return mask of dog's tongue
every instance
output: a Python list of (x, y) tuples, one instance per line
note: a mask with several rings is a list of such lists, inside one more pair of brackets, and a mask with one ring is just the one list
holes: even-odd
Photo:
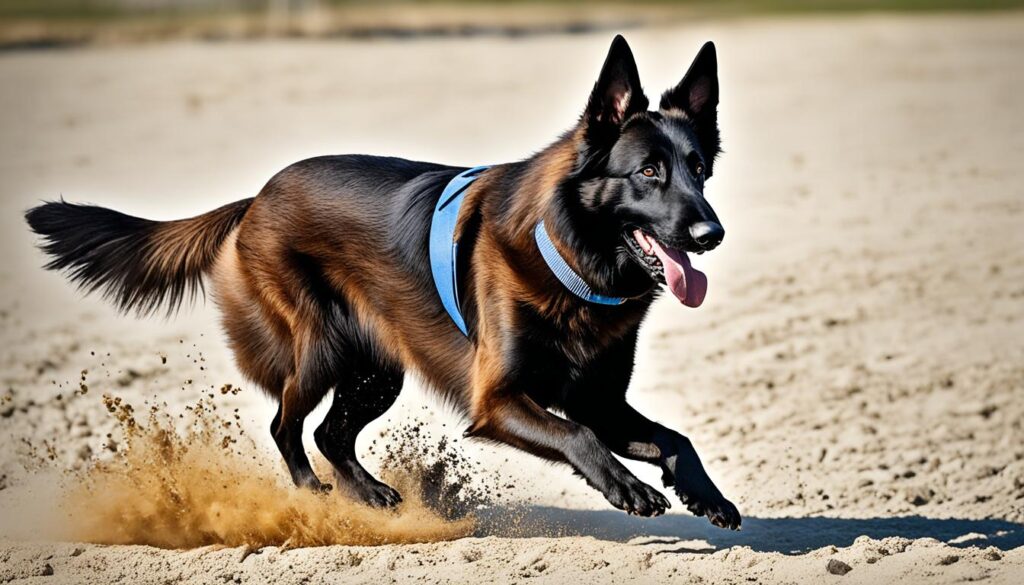
[(692, 307), (699, 307), (704, 300), (707, 290), (707, 278), (705, 274), (693, 268), (686, 253), (675, 249), (662, 247), (655, 239), (651, 238), (649, 240), (653, 247), (653, 251), (662, 263), (666, 282), (671, 292), (685, 305)]

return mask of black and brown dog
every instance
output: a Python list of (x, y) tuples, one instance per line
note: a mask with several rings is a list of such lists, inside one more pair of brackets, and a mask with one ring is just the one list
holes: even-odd
[[(240, 370), (280, 402), (271, 430), (296, 485), (326, 489), (313, 472), (301, 441), (304, 419), (333, 388), (334, 401), (314, 440), (332, 466), (339, 490), (374, 506), (399, 503), (400, 494), (365, 471), (353, 449), (359, 431), (394, 404), (406, 371), (415, 371), (471, 421), (466, 435), (507, 444), (544, 458), (568, 464), (615, 507), (644, 516), (660, 515), (670, 504), (661, 493), (637, 479), (613, 454), (658, 465), (688, 510), (722, 527), (739, 528), (741, 516), (709, 478), (688, 438), (647, 418), (626, 403), (639, 327), (662, 283), (686, 305), (699, 306), (706, 289), (705, 276), (691, 267), (685, 253), (712, 250), (725, 235), (703, 192), (719, 150), (717, 61), (713, 44), (705, 44), (681, 82), (662, 96), (658, 111), (649, 111), (631, 51), (623, 38), (616, 37), (579, 123), (543, 151), (523, 161), (490, 167), (468, 189), (458, 220), (461, 307), (469, 334), (464, 337), (446, 313), (433, 283), (427, 246), (433, 210), (443, 187), (464, 168), (372, 156), (325, 156), (298, 162), (275, 175), (257, 196), (190, 219), (157, 223), (98, 207), (51, 202), (28, 211), (27, 220), (53, 258), (47, 268), (62, 270), (87, 291), (99, 290), (126, 311), (174, 310), (209, 278)], [(543, 260), (532, 234), (542, 220), (559, 254), (593, 290), (628, 299), (616, 306), (588, 303), (565, 288)]]

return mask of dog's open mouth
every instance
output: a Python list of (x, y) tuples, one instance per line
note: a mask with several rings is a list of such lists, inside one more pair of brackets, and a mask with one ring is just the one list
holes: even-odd
[(664, 246), (651, 236), (637, 228), (624, 235), (624, 240), (635, 259), (655, 280), (665, 283), (671, 292), (685, 305), (692, 307), (701, 306), (707, 291), (707, 276), (692, 266), (686, 252)]

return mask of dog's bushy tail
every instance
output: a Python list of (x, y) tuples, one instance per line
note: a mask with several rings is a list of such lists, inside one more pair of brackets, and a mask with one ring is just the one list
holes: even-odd
[(254, 199), (250, 198), (229, 204), (207, 213), (189, 219), (161, 222), (139, 218), (97, 206), (73, 204), (62, 201), (45, 203), (28, 211), (25, 218), (34, 232), (42, 236), (41, 249), (53, 258), (45, 268), (65, 272), (81, 289), (89, 293), (99, 290), (122, 311), (148, 315), (165, 307), (168, 315), (175, 313), (187, 296), (191, 302), (203, 289), (202, 277), (212, 266), (222, 242), (239, 223)]

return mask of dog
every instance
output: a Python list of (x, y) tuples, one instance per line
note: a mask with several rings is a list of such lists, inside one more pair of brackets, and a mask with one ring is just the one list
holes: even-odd
[[(322, 156), (295, 163), (275, 175), (257, 195), (189, 219), (157, 223), (100, 207), (55, 201), (28, 210), (25, 218), (49, 257), (48, 269), (63, 271), (86, 292), (100, 292), (125, 313), (173, 312), (203, 291), (205, 279), (222, 314), (222, 324), (241, 372), (279, 402), (270, 430), (296, 486), (327, 491), (313, 470), (301, 441), (304, 419), (333, 390), (333, 405), (314, 434), (316, 445), (332, 466), (336, 489), (371, 506), (395, 506), (402, 497), (363, 468), (354, 450), (358, 433), (395, 403), (407, 371), (415, 372), (471, 423), (464, 435), (508, 445), (551, 461), (567, 464), (614, 507), (639, 516), (657, 516), (671, 506), (666, 496), (634, 476), (614, 455), (656, 465), (688, 510), (720, 527), (738, 529), (742, 518), (708, 476), (688, 438), (640, 414), (624, 398), (632, 375), (639, 326), (664, 284), (684, 305), (699, 306), (706, 290), (706, 277), (690, 265), (687, 254), (711, 251), (723, 240), (725, 230), (703, 193), (719, 153), (717, 56), (713, 43), (704, 44), (679, 84), (662, 94), (658, 110), (649, 110), (632, 52), (622, 36), (616, 36), (578, 123), (547, 147), (527, 159), (481, 170), (466, 189), (454, 224), (457, 310), (464, 323), (457, 328), (438, 293), (428, 252), (432, 221), (442, 190), (466, 168), (367, 155)], [(583, 284), (589, 298), (565, 282), (565, 274)]]

